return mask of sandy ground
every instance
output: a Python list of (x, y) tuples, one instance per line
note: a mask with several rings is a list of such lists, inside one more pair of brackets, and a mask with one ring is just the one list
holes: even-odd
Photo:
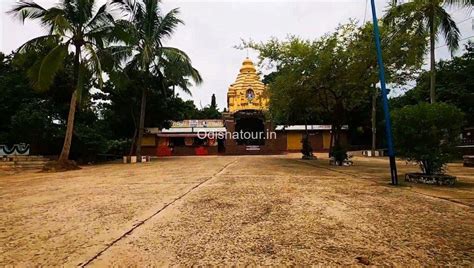
[[(294, 156), (228, 157), (197, 157), (163, 158), (151, 163), (131, 165), (115, 164), (87, 167), (81, 170), (55, 174), (35, 173), (0, 176), (0, 265), (38, 266), (136, 266), (238, 264), (263, 265), (292, 264), (362, 265), (357, 258), (362, 257), (374, 265), (455, 265), (474, 266), (474, 171), (456, 164), (450, 166), (449, 173), (458, 176), (460, 181), (457, 187), (439, 187), (410, 184), (394, 187), (388, 185), (389, 175), (385, 159), (354, 158), (356, 165), (349, 167), (332, 167), (327, 164), (327, 160), (301, 161)], [(417, 169), (399, 162), (400, 173)]]

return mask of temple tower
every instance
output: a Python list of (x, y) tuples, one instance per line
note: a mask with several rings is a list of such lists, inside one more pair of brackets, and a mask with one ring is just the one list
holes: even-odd
[(228, 89), (228, 113), (224, 113), (224, 122), (227, 133), (238, 133), (249, 134), (248, 136), (244, 135), (237, 138), (225, 138), (225, 154), (272, 154), (279, 153), (285, 150), (286, 140), (286, 136), (282, 136), (278, 138), (268, 136), (267, 134), (274, 130), (274, 126), (266, 116), (266, 112), (269, 106), (269, 101), (266, 87), (260, 79), (253, 62), (247, 57), (243, 62), (236, 80)]
[(260, 78), (252, 61), (247, 57), (243, 62), (243, 63), (235, 82), (229, 86), (227, 95), (228, 111), (232, 113), (242, 110), (268, 110), (268, 98), (265, 85), (260, 80)]

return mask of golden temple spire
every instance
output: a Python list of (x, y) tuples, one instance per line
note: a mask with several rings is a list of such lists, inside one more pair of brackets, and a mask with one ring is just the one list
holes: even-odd
[(229, 112), (234, 112), (247, 109), (266, 110), (268, 107), (268, 100), (265, 93), (266, 89), (264, 84), (261, 81), (253, 62), (247, 57), (243, 62), (235, 82), (230, 85), (228, 92), (228, 108)]

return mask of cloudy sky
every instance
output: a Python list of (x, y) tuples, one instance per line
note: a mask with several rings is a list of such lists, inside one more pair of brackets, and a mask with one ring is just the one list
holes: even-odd
[[(371, 19), (370, 6), (366, 6), (367, 0), (296, 0), (291, 1), (273, 0), (262, 1), (240, 0), (210, 0), (204, 1), (190, 0), (186, 1), (164, 0), (163, 5), (164, 10), (179, 7), (181, 11), (181, 17), (186, 24), (179, 27), (173, 38), (167, 41), (167, 45), (175, 46), (188, 53), (197, 69), (201, 72), (204, 80), (203, 84), (192, 89), (193, 96), (180, 95), (186, 99), (193, 99), (197, 107), (209, 105), (212, 93), (216, 94), (219, 108), (226, 107), (226, 93), (228, 87), (235, 79), (242, 62), (248, 52), (235, 49), (234, 46), (240, 44), (240, 39), (251, 39), (255, 41), (264, 41), (272, 37), (284, 38), (289, 34), (296, 35), (306, 38), (316, 38), (334, 29), (338, 24), (347, 22), (351, 18), (357, 19), (362, 23), (366, 13), (366, 21)], [(23, 25), (17, 20), (5, 14), (14, 4), (16, 0), (0, 0), (0, 52), (9, 53), (26, 41), (41, 34), (43, 30), (34, 22), (28, 22)], [(450, 11), (456, 22), (460, 22), (459, 26), (464, 38), (474, 35), (472, 14), (462, 10), (454, 9)], [(448, 58), (449, 54), (441, 39), (437, 51), (438, 58)], [(376, 0), (379, 17), (383, 14), (389, 0)], [(50, 0), (36, 0), (45, 7), (53, 6), (57, 1)], [(250, 50), (249, 55), (254, 61), (257, 55)], [(466, 38), (462, 43), (468, 42)]]

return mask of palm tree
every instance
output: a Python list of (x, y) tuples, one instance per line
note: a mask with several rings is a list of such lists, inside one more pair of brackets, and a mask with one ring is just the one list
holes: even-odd
[[(183, 78), (189, 77), (197, 83), (201, 83), (201, 78), (198, 72), (192, 67), (190, 58), (182, 51), (176, 48), (163, 46), (163, 42), (166, 38), (170, 38), (179, 24), (183, 23), (178, 17), (179, 13), (179, 9), (174, 9), (163, 15), (159, 4), (159, 0), (113, 0), (113, 3), (118, 5), (129, 17), (128, 20), (121, 20), (117, 21), (117, 27), (122, 29), (125, 43), (121, 46), (115, 46), (109, 49), (116, 59), (129, 60), (127, 66), (132, 66), (137, 70), (141, 71), (146, 79), (153, 80), (152, 77), (159, 77), (163, 87), (167, 86), (166, 75), (170, 76), (168, 69), (173, 66), (173, 62), (178, 63), (182, 70), (179, 79), (173, 77), (171, 86), (178, 86), (187, 91), (187, 80)], [(144, 131), (144, 127), (147, 93), (152, 88), (151, 86), (142, 88), (139, 124), (138, 129), (138, 136), (136, 144), (136, 154), (141, 161), (141, 145)]]
[(178, 87), (184, 92), (189, 95), (193, 95), (192, 94), (189, 88), (192, 84), (190, 80), (194, 81), (196, 83), (202, 83), (202, 78), (199, 72), (184, 58), (174, 53), (168, 53), (165, 56), (164, 68), (163, 69), (163, 74), (166, 81), (166, 87), (172, 87), (173, 97), (175, 97), (175, 88)]
[(73, 55), (73, 85), (67, 121), (67, 126), (62, 150), (58, 160), (58, 164), (64, 164), (68, 162), (72, 139), (75, 114), (78, 101), (81, 97), (86, 83), (93, 77), (97, 78), (101, 86), (102, 80), (102, 71), (98, 53), (104, 46), (108, 39), (113, 28), (114, 19), (107, 10), (106, 3), (96, 10), (95, 0), (63, 0), (55, 6), (47, 9), (32, 1), (20, 0), (9, 13), (17, 17), (23, 22), (27, 19), (38, 20), (49, 30), (48, 34), (32, 39), (21, 46), (17, 52), (22, 52), (47, 43), (54, 44), (52, 49), (34, 65), (29, 70), (28, 75), (35, 89), (40, 90), (47, 90), (51, 85), (57, 72), (62, 69), (70, 51)]
[(456, 7), (460, 8), (471, 7), (474, 5), (474, 0), (415, 0), (405, 3), (397, 5), (397, 1), (394, 0), (391, 7), (386, 14), (384, 19), (387, 24), (394, 24), (402, 29), (412, 28), (416, 31), (429, 32), (430, 50), (430, 102), (435, 103), (435, 95), (436, 73), (435, 44), (438, 34), (442, 33), (445, 39), (450, 52), (453, 53), (459, 47), (460, 33), (455, 21), (451, 18), (450, 14), (446, 11), (446, 7)]

